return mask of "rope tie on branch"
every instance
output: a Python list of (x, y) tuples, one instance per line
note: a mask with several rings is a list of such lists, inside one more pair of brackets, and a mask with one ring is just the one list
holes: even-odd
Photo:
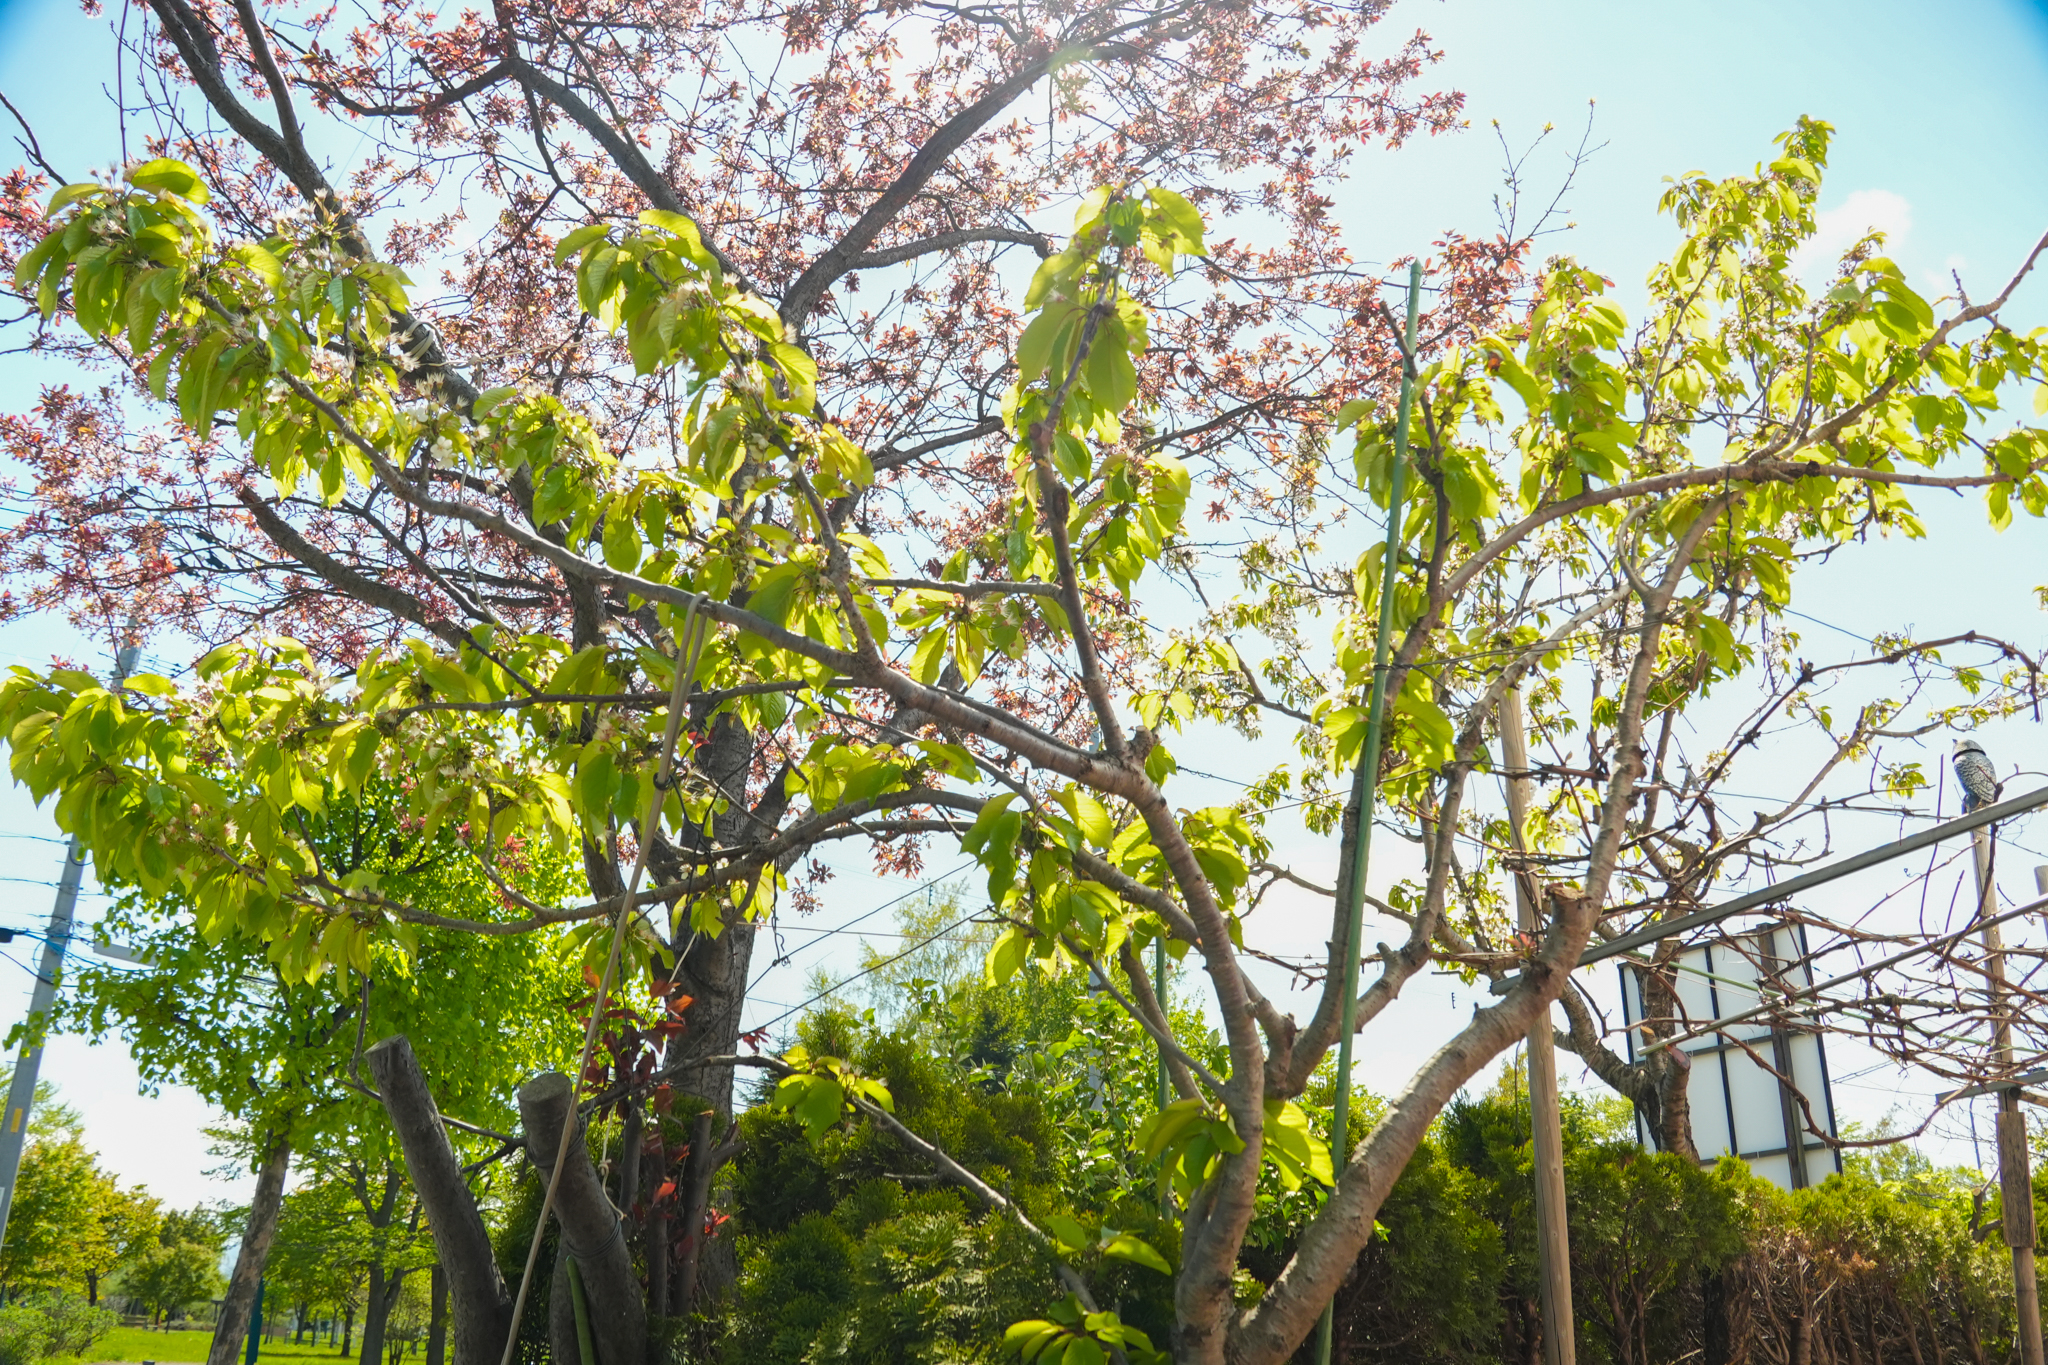
[(588, 1248), (579, 1247), (564, 1234), (558, 1236), (558, 1245), (568, 1253), (575, 1260), (588, 1263), (601, 1256), (623, 1237), (623, 1221), (614, 1219), (611, 1235), (598, 1245)]
[[(607, 958), (597, 986), (572, 1085), (580, 1085), (590, 1063), (607, 1000), (622, 956), (623, 942), (646, 867), (665, 797), (672, 787), (676, 746), (681, 730), (684, 707), (712, 622), (698, 612), (704, 595), (692, 593), (676, 636), (676, 665), (659, 759), (647, 808), (639, 827), (635, 860), (624, 894), (618, 899)], [(501, 1365), (512, 1365), (523, 1315), (548, 1220), (561, 1181), (571, 1143), (581, 1125), (573, 1099), (567, 1111), (513, 1307)], [(563, 1238), (561, 1243), (574, 1259), (588, 1259)], [(600, 1254), (611, 1246), (610, 1239), (587, 1254)], [(614, 1219), (613, 1240), (622, 1235), (621, 1224)]]

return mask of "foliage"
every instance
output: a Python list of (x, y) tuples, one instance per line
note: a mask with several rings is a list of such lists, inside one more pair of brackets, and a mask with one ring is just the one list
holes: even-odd
[(61, 1103), (51, 1083), (39, 1080), (26, 1146), (11, 1205), (6, 1240), (0, 1247), (0, 1289), (8, 1292), (76, 1290), (96, 1299), (100, 1279), (155, 1237), (159, 1204), (142, 1189), (123, 1187), (85, 1145), (83, 1127), (76, 1111)]
[(53, 1290), (15, 1297), (0, 1307), (0, 1365), (40, 1365), (49, 1358), (86, 1358), (119, 1322), (114, 1312), (90, 1305), (81, 1297)]
[[(1170, 1329), (1169, 1274), (1175, 1249), (1130, 1136), (1157, 1083), (1129, 1018), (1070, 979), (1029, 974), (997, 987), (970, 980), (929, 980), (904, 1017), (889, 1023), (830, 1009), (809, 1015), (798, 1026), (802, 1047), (835, 1055), (887, 1088), (899, 1119), (1016, 1201), (1120, 1308), (1131, 1343)], [(815, 1139), (797, 1114), (763, 1105), (741, 1119), (747, 1147), (735, 1165), (732, 1208), (743, 1271), (725, 1348), (730, 1359), (882, 1359), (995, 1361), (1011, 1323), (1041, 1317), (1058, 1293), (1048, 1246), (1025, 1235), (1013, 1219), (983, 1212), (959, 1192), (899, 1181), (916, 1157), (866, 1120), (836, 1121)], [(1104, 1127), (1117, 1114), (1124, 1136)]]
[[(187, 895), (128, 888), (108, 913), (105, 932), (119, 935), (150, 963), (143, 973), (99, 963), (83, 966), (58, 1019), (93, 1036), (120, 1034), (147, 1082), (188, 1085), (251, 1130), (251, 1147), (260, 1147), (265, 1133), (285, 1131), (311, 1149), (325, 1132), (337, 1147), (354, 1147), (383, 1130), (381, 1109), (348, 1089), (349, 1062), (359, 1042), (403, 1032), (412, 1037), (451, 1114), (502, 1128), (517, 1120), (507, 1093), (514, 1082), (563, 1056), (576, 1032), (570, 1008), (578, 993), (577, 962), (560, 935), (532, 934), (479, 939), (428, 929), (410, 937), (406, 949), (382, 945), (348, 974), (301, 981), (277, 970), (261, 937), (210, 921)], [(404, 821), (396, 792), (381, 783), (298, 823), (314, 856), (339, 875), (365, 874), (454, 916), (500, 896), (448, 832), (432, 838)], [(559, 889), (568, 869), (543, 851), (507, 850), (503, 872), (509, 884), (547, 896)]]
[[(1040, 1097), (1002, 1081), (985, 1104), (916, 1039), (818, 1020), (777, 1093), (814, 1151), (799, 1160), (757, 1127), (774, 1160), (819, 1168), (772, 1193), (819, 1240), (845, 1201), (904, 1155), (886, 1126), (844, 1118), (865, 1083), (980, 1177), (984, 1203), (1044, 1214), (1044, 1250), (1107, 1286), (1132, 1273), (1082, 1217), (1131, 1219), (1125, 1162), (1154, 1169), (1181, 1221), (1172, 1341), (1194, 1360), (1278, 1361), (1344, 1278), (1441, 1104), (1545, 1013), (1602, 917), (1638, 921), (1729, 868), (1698, 849), (1705, 802), (1660, 804), (1666, 748), (1648, 736), (1778, 649), (1794, 568), (1887, 528), (1918, 534), (1910, 489), (1984, 488), (1992, 524), (2048, 511), (2048, 434), (1991, 416), (2048, 376), (2041, 340), (1996, 321), (1997, 302), (1938, 314), (1867, 239), (1813, 292), (1791, 263), (1811, 237), (1831, 129), (1803, 118), (1752, 176), (1682, 178), (1664, 199), (1682, 234), (1633, 332), (1599, 273), (1560, 258), (1534, 284), (1526, 317), (1444, 328), (1413, 367), (1418, 498), (1393, 515), (1395, 420), (1376, 396), (1318, 402), (1288, 424), (1314, 468), (1282, 469), (1277, 438), (1215, 476), (1249, 505), (1284, 507), (1234, 559), (1245, 591), (1187, 631), (1145, 636), (1142, 590), (1172, 579), (1204, 603), (1206, 560), (1186, 526), (1194, 474), (1151, 430), (1169, 416), (1152, 351), (1159, 290), (1205, 270), (1208, 227), (1181, 193), (1123, 175), (1087, 196), (1026, 287), (980, 517), (944, 548), (849, 515), (884, 478), (887, 454), (827, 402), (807, 304), (778, 312), (660, 189), (655, 208), (581, 225), (553, 253), (620, 372), (667, 386), (667, 443), (607, 442), (559, 384), (473, 392), (423, 364), (404, 273), (378, 258), (311, 168), (292, 172), (318, 212), (251, 240), (190, 165), (164, 156), (54, 194), (16, 286), (133, 365), (200, 443), (228, 416), (249, 462), (286, 499), (335, 510), (370, 490), (549, 567), (569, 597), (639, 613), (634, 636), (531, 628), (479, 610), (461, 631), (405, 596), (384, 609), (420, 631), (337, 668), (301, 641), (238, 639), (208, 653), (189, 688), (145, 674), (117, 694), (76, 670), (16, 671), (0, 692), (14, 774), (91, 848), (103, 880), (184, 901), (204, 934), (258, 941), (285, 983), (417, 954), (421, 927), (490, 933), (604, 919), (627, 826), (664, 881), (622, 925), (650, 976), (772, 908), (794, 857), (823, 837), (954, 834), (980, 864), (1002, 933), (988, 953), (989, 982), (1081, 972), (1145, 995), (1137, 949), (1197, 954), (1221, 1038), (1162, 1017), (1177, 1100), (1125, 1109), (1101, 1202), (1071, 1213), (1058, 1161), (1022, 1149)], [(1440, 956), (1486, 964), (1504, 986), (1384, 1109), (1338, 1172), (1301, 1100), (1337, 1038), (1340, 982), (1360, 951), (1340, 917), (1314, 1018), (1284, 1020), (1245, 973), (1245, 923), (1285, 804), (1358, 868), (1368, 822), (1342, 820), (1346, 769), (1356, 796), (1428, 832), (1428, 877), (1391, 897), (1409, 932), (1366, 989), (1367, 1021)], [(1731, 1195), (1681, 1158), (1581, 1154), (1597, 1240), (1584, 1250), (1617, 1352), (1660, 1351), (1682, 1267), (1735, 1254)], [(1593, 762), (1549, 791), (1534, 834), (1549, 866), (1584, 866), (1541, 897), (1552, 930), (1536, 944), (1507, 936), (1497, 890), (1506, 842), (1470, 791), (1505, 692), (1522, 686), (1539, 733), (1586, 746)], [(449, 838), (502, 896), (502, 911), (454, 920), (379, 866), (325, 857), (316, 830), (377, 792), (425, 843)], [(1303, 770), (1274, 769), (1237, 805), (1188, 808), (1169, 798), (1184, 734), (1205, 723), (1254, 732), (1266, 710), (1292, 718)], [(1087, 1358), (1120, 1330), (1076, 1287), (1074, 1313), (1047, 1309), (1025, 1347)], [(593, 899), (533, 896), (496, 872), (508, 847), (584, 862)], [(1275, 1209), (1302, 1216), (1287, 1270), (1241, 1296), (1243, 1248)], [(1322, 540), (1316, 501), (1351, 497), (1390, 518), (1384, 555)], [(692, 739), (680, 781), (654, 781), (661, 699)], [(709, 772), (720, 735), (777, 736), (776, 762)], [(1363, 764), (1369, 681), (1387, 701), (1386, 752)], [(1037, 677), (1067, 692), (1057, 726), (1011, 680)], [(292, 539), (264, 496), (240, 501), (273, 539)], [(1867, 711), (1836, 757), (1861, 751), (1882, 721)], [(727, 839), (756, 781), (751, 833)], [(259, 61), (281, 109), (290, 90)], [(1299, 641), (1335, 625), (1327, 652)]]
[(1345, 1360), (1361, 1362), (1426, 1361), (1476, 1365), (1501, 1359), (1496, 1347), (1503, 1316), (1497, 1287), (1526, 1264), (1509, 1256), (1502, 1228), (1486, 1215), (1487, 1196), (1496, 1192), (1487, 1180), (1447, 1157), (1437, 1141), (1420, 1146), (1381, 1208), (1378, 1229), (1359, 1261), (1355, 1274), (1337, 1300), (1334, 1330)]
[(154, 1315), (174, 1318), (217, 1294), (222, 1282), (218, 1268), (219, 1250), (200, 1243), (184, 1241), (145, 1247), (124, 1267), (117, 1282), (120, 1292), (142, 1304)]

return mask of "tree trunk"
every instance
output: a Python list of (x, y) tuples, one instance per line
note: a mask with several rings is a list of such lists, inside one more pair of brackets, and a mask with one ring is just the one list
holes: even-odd
[(289, 1138), (278, 1134), (262, 1160), (252, 1204), (226, 1294), (219, 1309), (207, 1359), (208, 1365), (235, 1365), (248, 1330), (249, 1320), (279, 1217), (282, 1195), (291, 1153)]
[(449, 1309), (448, 1277), (442, 1264), (437, 1263), (431, 1268), (431, 1303), (425, 1365), (445, 1365)]
[(1727, 1296), (1727, 1280), (1724, 1272), (1717, 1271), (1703, 1277), (1701, 1287), (1703, 1318), (1703, 1365), (1731, 1365)]
[(85, 1275), (88, 1292), (88, 1306), (97, 1306), (98, 1300), (98, 1287), (99, 1275), (92, 1271), (87, 1271)]
[[(744, 913), (727, 908), (719, 935), (688, 935), (674, 979), (693, 999), (684, 1016), (689, 1030), (669, 1042), (666, 1055), (673, 1067), (675, 1088), (708, 1101), (723, 1119), (732, 1113), (733, 1068), (695, 1065), (695, 1059), (729, 1055), (737, 1050), (756, 925)], [(693, 707), (694, 722), (709, 721), (708, 738), (697, 754), (697, 766), (724, 792), (744, 792), (756, 757), (752, 733), (727, 713), (714, 719), (698, 715)], [(711, 834), (687, 828), (679, 835), (684, 845), (702, 851), (711, 847), (729, 847), (758, 837), (764, 824), (772, 828), (786, 799), (781, 783), (770, 783), (773, 793), (753, 812), (737, 801), (714, 818)], [(650, 869), (664, 882), (675, 881), (686, 871), (674, 848), (663, 838), (650, 851)]]
[[(554, 1200), (560, 1257), (577, 1259), (587, 1304), (589, 1324), (601, 1365), (644, 1365), (647, 1345), (646, 1307), (617, 1215), (589, 1156), (569, 1077), (547, 1072), (522, 1087), (518, 1097), (529, 1154), (543, 1182), (551, 1180), (565, 1125), (574, 1125)], [(561, 1290), (551, 1306), (551, 1344), (554, 1361), (566, 1363), (580, 1360), (565, 1275), (555, 1282)]]
[(681, 1245), (674, 1288), (676, 1314), (688, 1314), (698, 1303), (709, 1186), (713, 1172), (706, 1169), (711, 1155), (711, 1134), (714, 1115), (708, 1111), (696, 1115), (680, 1184)]
[(359, 1365), (381, 1365), (386, 1327), (390, 1311), (401, 1293), (405, 1271), (388, 1277), (381, 1263), (373, 1263), (370, 1269), (370, 1286), (366, 1301)]
[(417, 1060), (404, 1035), (380, 1040), (364, 1054), (403, 1148), (407, 1170), (425, 1210), (454, 1315), (454, 1365), (497, 1365), (512, 1327), (510, 1298), (482, 1219)]
[(640, 1102), (629, 1097), (625, 1102), (625, 1113), (622, 1123), (620, 1147), (616, 1165), (618, 1195), (615, 1203), (630, 1223), (635, 1219), (634, 1209), (638, 1196), (643, 1140), (643, 1116)]
[(343, 1357), (351, 1356), (353, 1349), (353, 1339), (355, 1308), (354, 1303), (345, 1306), (344, 1324), (341, 1349), (338, 1354)]
[(641, 1187), (648, 1191), (647, 1210), (640, 1233), (641, 1252), (646, 1269), (646, 1304), (650, 1319), (670, 1316), (670, 1281), (673, 1258), (669, 1219), (670, 1201), (661, 1198), (660, 1190), (668, 1167), (669, 1155), (657, 1123), (643, 1156), (643, 1169), (640, 1176)]

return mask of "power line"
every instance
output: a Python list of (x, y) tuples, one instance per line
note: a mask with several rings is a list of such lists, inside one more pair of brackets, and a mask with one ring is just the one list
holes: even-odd
[(816, 945), (832, 935), (850, 931), (852, 927), (874, 916), (975, 866), (973, 859), (959, 866), (911, 889), (896, 898), (877, 906), (855, 918), (833, 928), (810, 931), (820, 935), (810, 943), (800, 946), (790, 953), (778, 955), (749, 986), (749, 999), (753, 988), (778, 966), (790, 962), (795, 953)]
[(977, 911), (964, 916), (897, 954), (881, 960), (833, 985), (750, 1031), (755, 1032), (764, 1031), (860, 979), (905, 958), (963, 925), (975, 919), (981, 912)]

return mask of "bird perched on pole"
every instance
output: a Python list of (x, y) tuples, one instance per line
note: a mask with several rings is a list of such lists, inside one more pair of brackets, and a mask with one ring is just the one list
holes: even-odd
[(1967, 813), (1997, 801), (2001, 788), (1992, 765), (1981, 744), (1971, 737), (1957, 740), (1952, 760), (1963, 794), (1963, 812)]

